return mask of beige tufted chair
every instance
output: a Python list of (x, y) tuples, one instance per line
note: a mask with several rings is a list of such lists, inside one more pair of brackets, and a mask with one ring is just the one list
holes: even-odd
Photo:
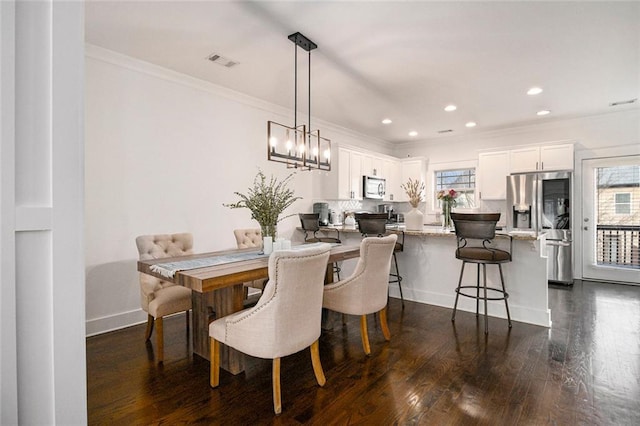
[(313, 368), (318, 384), (323, 387), (325, 380), (319, 356), (318, 342), (321, 332), (321, 320), (324, 277), (330, 253), (330, 244), (321, 244), (301, 249), (276, 251), (271, 254), (268, 267), (269, 279), (262, 296), (256, 306), (221, 318), (211, 323), (209, 329), (211, 340), (211, 369), (210, 381), (211, 387), (217, 387), (219, 383), (220, 342), (251, 356), (273, 360), (272, 377), (272, 387), (275, 413), (281, 413), (280, 376), (280, 358), (300, 351), (306, 347), (310, 347)]
[[(156, 327), (156, 334), (158, 358), (158, 362), (163, 362), (163, 317), (171, 314), (186, 311), (187, 330), (189, 326), (189, 311), (191, 307), (191, 290), (187, 288), (157, 278), (150, 275), (140, 273), (141, 307), (148, 315), (146, 334), (146, 340), (150, 339), (155, 323)], [(140, 260), (157, 259), (192, 254), (193, 238), (190, 233), (179, 233), (175, 234), (147, 235), (136, 237), (136, 243)]]
[(363, 239), (360, 248), (360, 257), (354, 271), (350, 277), (336, 283), (325, 285), (324, 290), (323, 307), (343, 314), (360, 315), (361, 335), (363, 347), (366, 354), (371, 354), (368, 336), (366, 315), (379, 312), (382, 331), (386, 341), (390, 340), (390, 334), (387, 323), (386, 314), (388, 287), (388, 279), (392, 256), (397, 239), (397, 235), (393, 234), (382, 238), (368, 237)]
[[(261, 229), (259, 228), (253, 228), (249, 229), (237, 229), (233, 231), (237, 242), (237, 248), (241, 249), (244, 248), (261, 248), (263, 243)], [(267, 279), (260, 279), (244, 283), (245, 287), (249, 287), (261, 290), (263, 289)], [(249, 292), (250, 297), (253, 293)]]

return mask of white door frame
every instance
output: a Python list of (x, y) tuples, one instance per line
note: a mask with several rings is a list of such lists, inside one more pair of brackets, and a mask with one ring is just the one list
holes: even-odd
[[(595, 280), (622, 282), (636, 284), (640, 284), (640, 271), (621, 268), (613, 266), (591, 266), (596, 260), (591, 256), (596, 248), (593, 245), (597, 235), (597, 227), (596, 214), (593, 214), (597, 204), (595, 193), (597, 189), (592, 186), (595, 179), (594, 168), (599, 167), (606, 167), (614, 164), (618, 165), (637, 164), (639, 156), (625, 156), (621, 157), (611, 157), (583, 160), (583, 186), (584, 190), (582, 199), (583, 209), (582, 207), (583, 214), (581, 226), (583, 227), (583, 277)], [(588, 222), (584, 221), (588, 218)]]
[[(574, 180), (574, 195), (575, 200), (581, 200), (584, 192), (583, 183), (582, 167), (585, 160), (633, 155), (640, 155), (640, 141), (635, 141), (634, 144), (616, 146), (589, 150), (576, 150), (575, 155)], [(582, 219), (584, 216), (582, 202), (574, 203), (575, 218), (572, 229), (574, 248), (574, 277), (577, 279), (582, 279), (583, 263), (583, 248)]]
[(0, 424), (87, 424), (85, 327), (84, 234), (84, 2), (45, 0), (36, 2), (1, 0), (0, 5), (0, 375)]

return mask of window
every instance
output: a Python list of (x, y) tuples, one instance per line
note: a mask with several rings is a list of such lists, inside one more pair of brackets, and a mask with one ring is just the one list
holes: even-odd
[(626, 215), (631, 214), (631, 193), (615, 193), (615, 214)]
[[(441, 170), (435, 172), (435, 185), (436, 193), (441, 190), (445, 190), (454, 189), (458, 194), (456, 201), (456, 207), (461, 208), (471, 208), (475, 207), (475, 168), (469, 168), (467, 169)], [(437, 206), (441, 205), (440, 200), (437, 200)]]

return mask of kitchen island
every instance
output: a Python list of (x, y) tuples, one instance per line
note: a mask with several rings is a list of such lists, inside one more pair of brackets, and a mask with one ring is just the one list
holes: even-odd
[[(404, 299), (449, 308), (453, 308), (462, 261), (455, 258), (456, 242), (455, 232), (443, 231), (439, 226), (426, 226), (420, 231), (406, 231), (402, 225), (390, 225), (387, 232), (405, 234), (404, 251), (396, 254), (402, 279), (402, 284)], [(506, 289), (509, 295), (509, 306), (512, 320), (548, 327), (551, 326), (548, 298), (547, 268), (544, 235), (516, 234), (511, 236), (513, 240), (512, 262), (503, 264), (503, 269)], [(359, 244), (362, 238), (360, 232), (353, 226), (329, 226), (339, 230), (341, 239), (344, 244)], [(489, 301), (488, 315), (507, 319), (504, 301)], [(500, 280), (497, 266), (487, 265), (487, 286), (500, 287)], [(466, 266), (463, 284), (468, 285), (476, 285), (476, 266), (470, 263)], [(475, 312), (476, 300), (462, 296), (458, 302), (458, 310)], [(355, 266), (355, 260), (342, 265), (343, 277), (349, 276)], [(497, 237), (495, 241), (499, 248), (508, 248), (510, 239)], [(398, 284), (390, 284), (390, 295), (399, 298)], [(480, 302), (480, 313), (483, 314), (483, 304)], [(403, 236), (399, 235), (400, 242)]]

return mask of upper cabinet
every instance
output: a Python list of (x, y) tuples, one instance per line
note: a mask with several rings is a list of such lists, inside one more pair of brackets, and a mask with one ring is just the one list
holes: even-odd
[(362, 166), (363, 154), (342, 148), (338, 148), (338, 199), (362, 199)]
[(405, 191), (401, 189), (401, 184), (407, 182), (409, 178), (424, 182), (424, 162), (422, 158), (413, 158), (406, 160), (397, 160), (390, 157), (362, 151), (338, 147), (338, 188), (337, 195), (333, 195), (335, 190), (330, 189), (330, 193), (324, 192), (328, 198), (363, 200), (362, 186), (363, 176), (373, 176), (382, 178), (386, 180), (386, 188), (383, 201), (408, 201)]
[(479, 154), (478, 167), (476, 174), (479, 199), (486, 200), (502, 200), (506, 199), (506, 178), (509, 174), (509, 161), (510, 151), (499, 151), (495, 152), (483, 153)]
[(384, 199), (384, 201), (398, 201), (401, 192), (400, 183), (401, 178), (400, 171), (400, 161), (385, 158), (382, 161), (382, 177), (386, 179), (386, 189)]
[(540, 146), (540, 152), (541, 170), (547, 170), (551, 171), (556, 170), (574, 170), (574, 144), (564, 144), (562, 145), (558, 145)]
[(560, 145), (553, 145), (523, 148), (510, 151), (510, 173), (516, 173), (538, 171), (573, 170), (573, 159), (574, 149), (573, 144), (562, 144)]
[(362, 158), (362, 171), (363, 175), (370, 176), (381, 177), (385, 178), (383, 171), (383, 159), (374, 155), (364, 154)]

